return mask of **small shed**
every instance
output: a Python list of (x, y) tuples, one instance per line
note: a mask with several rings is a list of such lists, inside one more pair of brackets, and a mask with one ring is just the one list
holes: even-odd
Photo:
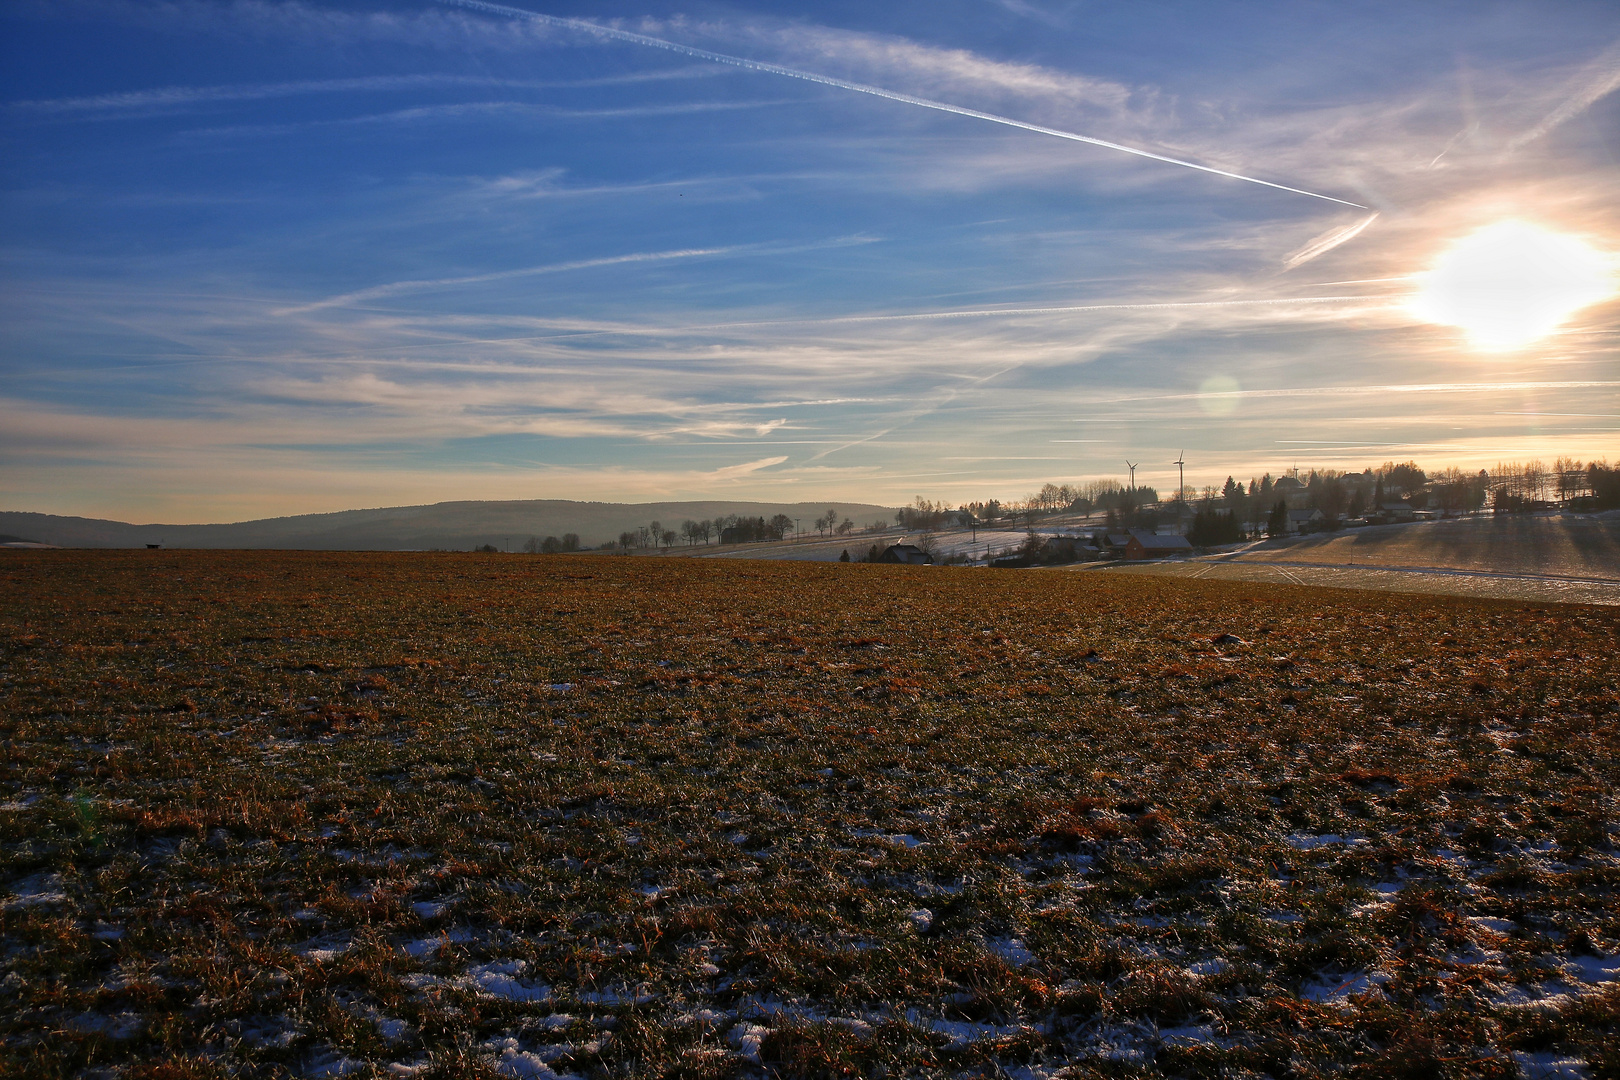
[(1144, 530), (1133, 530), (1125, 547), (1126, 559), (1141, 560), (1164, 557), (1171, 555), (1192, 553), (1193, 547), (1186, 537), (1178, 534), (1158, 534)]
[(883, 563), (917, 565), (932, 565), (933, 557), (928, 553), (913, 545), (905, 544), (894, 544), (881, 553), (876, 561)]

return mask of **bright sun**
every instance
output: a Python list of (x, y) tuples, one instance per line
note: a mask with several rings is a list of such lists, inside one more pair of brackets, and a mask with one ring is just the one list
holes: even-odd
[(1409, 305), (1414, 314), (1426, 321), (1460, 327), (1476, 347), (1490, 351), (1508, 351), (1526, 346), (1555, 330), (1579, 309), (1613, 296), (1616, 284), (1612, 259), (1580, 240), (1519, 221), (1504, 221), (1477, 231), (1442, 254), (1428, 273), (1419, 277), (1423, 287)]

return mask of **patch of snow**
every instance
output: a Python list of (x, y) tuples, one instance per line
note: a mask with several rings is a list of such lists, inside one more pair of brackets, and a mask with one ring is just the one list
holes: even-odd
[(1208, 1025), (1185, 1025), (1177, 1027), (1160, 1029), (1159, 1036), (1167, 1044), (1212, 1044), (1216, 1042), (1216, 1037), (1212, 1028)]
[(431, 1058), (423, 1057), (411, 1062), (399, 1062), (387, 1064), (384, 1071), (390, 1076), (408, 1079), (419, 1076), (427, 1072), (433, 1065)]
[(518, 978), (527, 968), (526, 961), (514, 959), (503, 961), (493, 961), (470, 968), (465, 975), (467, 979), (481, 994), (503, 1000), (522, 1002), (542, 1002), (550, 999), (553, 990), (547, 985), (522, 980)]
[(740, 1021), (727, 1034), (726, 1039), (736, 1050), (739, 1055), (745, 1059), (756, 1063), (760, 1061), (760, 1047), (762, 1039), (771, 1032), (769, 1028)]
[[(494, 1052), (489, 1064), (500, 1074), (518, 1080), (558, 1080), (559, 1076), (539, 1053), (524, 1051), (516, 1037), (497, 1037), (487, 1041), (483, 1047)], [(564, 1055), (567, 1050), (549, 1056), (552, 1061)]]
[(1290, 925), (1302, 922), (1306, 919), (1300, 913), (1279, 910), (1273, 910), (1265, 913), (1265, 917), (1272, 921)]
[(985, 942), (985, 948), (1012, 967), (1024, 967), (1035, 963), (1037, 958), (1019, 938), (1007, 938), (1005, 939), (990, 939)]
[(311, 939), (292, 948), (293, 953), (318, 963), (329, 962), (352, 948), (352, 942), (347, 934), (337, 935), (325, 935)]
[(332, 1047), (326, 1046), (315, 1051), (306, 1061), (302, 1072), (303, 1076), (322, 1080), (326, 1078), (341, 1077), (363, 1070), (366, 1066), (363, 1062), (346, 1056)]
[(1568, 976), (1589, 984), (1620, 981), (1620, 957), (1605, 958), (1592, 956), (1571, 957), (1563, 966), (1563, 970)]
[(434, 955), (447, 945), (468, 943), (474, 940), (474, 934), (467, 928), (457, 927), (435, 936), (431, 936), (405, 942), (399, 945), (400, 950), (411, 957), (418, 959)]
[(420, 918), (426, 920), (437, 919), (455, 903), (454, 898), (442, 901), (420, 901), (412, 904), (412, 910)]
[(918, 933), (925, 933), (930, 927), (933, 920), (933, 914), (930, 910), (919, 908), (906, 912), (906, 917)]
[(654, 1000), (656, 995), (644, 989), (631, 990), (628, 988), (610, 989), (600, 991), (582, 992), (577, 995), (581, 1003), (612, 1006), (645, 1004)]
[(1228, 969), (1230, 965), (1224, 957), (1214, 957), (1214, 958), (1192, 964), (1186, 969), (1188, 973), (1196, 977), (1207, 977), (1218, 974)]
[(907, 1011), (905, 1019), (917, 1028), (942, 1036), (947, 1039), (953, 1048), (959, 1049), (977, 1041), (1015, 1035), (1027, 1030), (1023, 1025), (999, 1026), (988, 1024), (948, 1020), (923, 1016), (913, 1009)]
[(853, 1017), (832, 1017), (827, 1020), (828, 1024), (842, 1027), (858, 1035), (868, 1035), (872, 1029), (871, 1024), (865, 1020)]
[(565, 694), (571, 692), (575, 685), (571, 683), (555, 683), (549, 684), (548, 688), (552, 693)]
[(17, 908), (65, 903), (70, 899), (62, 887), (62, 878), (60, 874), (40, 874), (19, 881), (10, 886), (14, 898), (4, 904), (4, 908)]
[(374, 1020), (374, 1024), (382, 1038), (389, 1042), (404, 1042), (413, 1037), (415, 1030), (413, 1025), (402, 1019), (383, 1016)]
[(885, 833), (878, 830), (861, 828), (851, 830), (851, 835), (861, 839), (876, 839), (894, 845), (912, 849), (923, 845), (926, 842), (911, 834), (901, 834)]
[(257, 1016), (241, 1022), (231, 1022), (226, 1028), (250, 1046), (257, 1048), (286, 1048), (296, 1040), (301, 1031), (288, 1016), (272, 1017)]
[(1513, 1056), (1525, 1080), (1585, 1080), (1590, 1076), (1589, 1067), (1584, 1061), (1549, 1051), (1535, 1053), (1515, 1052)]
[(1327, 1004), (1342, 1003), (1352, 996), (1364, 993), (1373, 987), (1388, 982), (1388, 975), (1359, 971), (1342, 975), (1331, 975), (1320, 974), (1312, 981), (1301, 986), (1299, 995), (1301, 999)]
[(1335, 834), (1310, 835), (1306, 834), (1293, 834), (1285, 838), (1285, 842), (1297, 850), (1310, 850), (1325, 846), (1358, 846), (1368, 843), (1364, 837)]
[(699, 1023), (707, 1025), (716, 1025), (733, 1018), (731, 1014), (708, 1008), (701, 1008), (681, 1017), (679, 1021), (689, 1023)]
[(1001, 1073), (1012, 1080), (1048, 1080), (1059, 1075), (1063, 1069), (1059, 1066), (1044, 1067), (1040, 1066), (1004, 1066)]
[(1514, 984), (1489, 997), (1492, 1004), (1535, 1015), (1556, 1015), (1578, 1000), (1559, 982), (1538, 985)]
[(1470, 924), (1493, 933), (1502, 934), (1511, 933), (1517, 926), (1512, 920), (1492, 917), (1478, 916), (1470, 916), (1467, 920)]
[(121, 1013), (110, 1015), (88, 1012), (71, 1019), (66, 1023), (70, 1029), (87, 1034), (97, 1034), (116, 1041), (131, 1039), (140, 1032), (144, 1026), (144, 1021), (139, 1015), (126, 1011)]

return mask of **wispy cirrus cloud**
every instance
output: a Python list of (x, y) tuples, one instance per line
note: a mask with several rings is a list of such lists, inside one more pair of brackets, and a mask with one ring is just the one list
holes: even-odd
[(299, 314), (335, 307), (347, 306), (406, 293), (487, 283), (537, 275), (560, 273), (635, 263), (657, 262), (720, 255), (740, 250), (735, 247), (633, 253), (511, 269), (482, 274), (430, 279), (413, 279), (380, 284), (307, 304), (278, 309), (272, 314), (283, 315)]
[(214, 105), (316, 95), (341, 95), (458, 89), (552, 90), (631, 85), (649, 82), (710, 77), (733, 73), (716, 65), (694, 65), (686, 67), (577, 80), (540, 80), (451, 73), (387, 75), (268, 83), (168, 87), (73, 97), (19, 100), (5, 103), (3, 108), (20, 115), (114, 118), (134, 114), (146, 116)]

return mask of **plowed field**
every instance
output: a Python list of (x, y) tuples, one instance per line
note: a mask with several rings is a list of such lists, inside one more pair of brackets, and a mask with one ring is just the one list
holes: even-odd
[(1620, 1070), (1620, 812), (1620, 610), (1140, 576), (577, 556), (161, 552), (10, 552), (0, 564), (0, 1073), (114, 1076), (1417, 1076), (1616, 1075)]

